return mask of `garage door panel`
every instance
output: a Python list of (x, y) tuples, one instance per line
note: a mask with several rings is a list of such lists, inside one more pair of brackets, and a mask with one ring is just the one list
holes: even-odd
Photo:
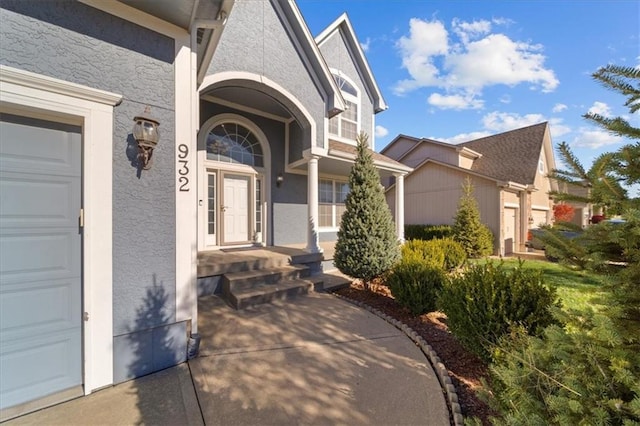
[(0, 361), (3, 374), (0, 384), (2, 396), (0, 408), (6, 408), (23, 402), (32, 399), (34, 394), (41, 398), (58, 390), (71, 388), (81, 382), (81, 370), (77, 368), (81, 364), (80, 343), (80, 333), (70, 331), (54, 333), (45, 337), (31, 338), (27, 336), (23, 339), (15, 341), (10, 344), (3, 344), (0, 350)]
[(63, 231), (45, 233), (25, 232), (19, 233), (3, 233), (0, 238), (0, 285), (20, 282), (80, 276), (80, 257), (79, 236)]
[(1, 228), (14, 227), (23, 227), (28, 228), (39, 227), (64, 226), (77, 228), (80, 202), (80, 182), (76, 179), (71, 180), (51, 175), (30, 175), (22, 173), (3, 173), (0, 185), (0, 224)]
[(78, 127), (32, 119), (0, 114), (0, 231), (0, 408), (7, 408), (51, 395), (51, 403), (56, 400), (58, 392), (65, 392), (82, 384), (82, 241), (78, 220), (81, 203), (81, 135)]
[[(35, 334), (46, 334), (62, 330), (76, 330), (81, 327), (80, 292), (80, 278), (72, 280), (56, 280), (44, 282), (22, 283), (18, 285), (3, 285), (0, 295), (0, 327), (1, 336), (0, 344), (25, 336), (31, 336)], [(23, 307), (29, 305), (29, 310)]]
[(29, 170), (37, 172), (45, 171), (52, 174), (60, 174), (79, 177), (81, 169), (77, 167), (81, 160), (80, 139), (80, 127), (48, 122), (43, 126), (41, 120), (32, 119), (3, 114), (0, 136), (3, 142), (0, 146), (0, 161), (5, 171), (20, 171)]

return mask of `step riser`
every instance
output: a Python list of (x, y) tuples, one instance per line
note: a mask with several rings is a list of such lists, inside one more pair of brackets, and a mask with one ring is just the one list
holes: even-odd
[(235, 309), (245, 309), (249, 307), (271, 302), (277, 300), (284, 300), (295, 297), (308, 294), (313, 291), (314, 283), (304, 283), (297, 287), (280, 290), (275, 290), (264, 294), (247, 296), (247, 297), (238, 296), (238, 297), (233, 294), (230, 295), (229, 300)]
[(214, 264), (198, 267), (198, 274), (200, 277), (213, 276), (239, 272), (276, 268), (287, 266), (291, 264), (289, 257), (275, 257), (273, 258), (262, 258), (248, 259), (236, 262), (221, 264)]
[(252, 289), (265, 284), (269, 285), (276, 284), (283, 281), (305, 278), (310, 276), (311, 271), (308, 269), (301, 269), (299, 270), (295, 270), (283, 272), (270, 273), (266, 271), (262, 274), (245, 278), (238, 278), (230, 279), (225, 276), (222, 278), (223, 292), (232, 292)]

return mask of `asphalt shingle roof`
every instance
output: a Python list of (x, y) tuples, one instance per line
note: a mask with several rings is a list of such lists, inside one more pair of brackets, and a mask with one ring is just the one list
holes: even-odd
[(544, 122), (538, 124), (482, 138), (459, 144), (459, 146), (467, 147), (483, 155), (475, 160), (470, 170), (489, 176), (501, 181), (510, 181), (522, 184), (534, 184), (541, 150), (543, 145), (544, 136), (548, 123)]

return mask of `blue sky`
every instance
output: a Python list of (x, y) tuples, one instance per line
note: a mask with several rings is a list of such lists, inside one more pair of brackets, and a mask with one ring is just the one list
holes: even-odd
[(626, 141), (604, 132), (580, 117), (589, 110), (608, 116), (624, 116), (636, 126), (640, 126), (640, 115), (629, 116), (622, 96), (603, 88), (591, 78), (591, 73), (609, 63), (627, 66), (640, 66), (640, 2), (636, 0), (582, 1), (578, 0), (440, 1), (408, 0), (297, 0), (298, 5), (313, 35), (317, 35), (343, 12), (347, 12), (389, 108), (376, 116), (376, 150), (379, 151), (400, 133), (455, 143), (505, 131), (544, 121), (550, 121), (553, 143), (567, 141), (587, 168), (599, 153), (616, 150)]

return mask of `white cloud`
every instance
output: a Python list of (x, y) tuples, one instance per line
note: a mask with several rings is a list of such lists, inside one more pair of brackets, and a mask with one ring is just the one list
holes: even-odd
[(613, 135), (603, 130), (586, 128), (581, 128), (571, 144), (572, 146), (596, 149), (606, 146), (620, 144), (624, 142), (624, 139), (618, 136)]
[(558, 113), (563, 111), (567, 109), (568, 108), (567, 105), (560, 103), (557, 104), (553, 106), (552, 111), (554, 113)]
[(378, 137), (383, 137), (387, 136), (389, 132), (388, 129), (380, 125), (376, 125), (375, 128), (375, 136)]
[(360, 43), (360, 46), (364, 53), (368, 52), (370, 47), (371, 41), (370, 37), (367, 37), (365, 41)]
[(483, 126), (483, 130), (467, 133), (463, 133), (447, 138), (433, 138), (436, 140), (444, 141), (449, 143), (456, 144), (480, 138), (487, 136), (512, 130), (547, 121), (549, 122), (551, 134), (553, 139), (570, 133), (573, 130), (568, 126), (564, 124), (563, 119), (559, 118), (546, 119), (542, 114), (534, 114), (520, 115), (516, 113), (510, 113), (494, 111), (483, 116), (481, 122)]
[(409, 78), (398, 82), (393, 90), (399, 95), (424, 87), (439, 87), (447, 90), (447, 97), (472, 92), (479, 96), (483, 88), (496, 85), (515, 86), (522, 83), (527, 83), (544, 92), (552, 92), (559, 84), (553, 70), (546, 68), (542, 45), (525, 42), (514, 41), (504, 34), (492, 33), (492, 23), (502, 23), (507, 21), (498, 19), (491, 21), (481, 20), (470, 22), (454, 19), (451, 25), (451, 34), (439, 20), (426, 21), (413, 17), (409, 23), (409, 34), (400, 38), (395, 45), (402, 57), (402, 65), (408, 72)]
[(485, 115), (482, 119), (482, 123), (485, 129), (497, 133), (503, 132), (520, 128), (546, 121), (545, 117), (540, 114), (532, 114), (520, 115), (516, 113), (508, 113), (495, 111)]
[(504, 104), (508, 104), (511, 103), (511, 96), (508, 94), (504, 94), (504, 95), (500, 97), (499, 101)]
[(433, 139), (453, 144), (457, 144), (477, 139), (488, 136), (492, 133), (485, 131), (476, 131), (478, 132), (462, 133), (449, 138), (431, 138)]
[(606, 103), (597, 101), (589, 108), (588, 112), (591, 114), (597, 114), (607, 118), (612, 116), (611, 111), (611, 109)]
[(491, 22), (484, 20), (475, 21), (471, 22), (460, 21), (458, 18), (454, 18), (452, 22), (452, 27), (455, 34), (457, 34), (460, 38), (463, 44), (467, 44), (470, 39), (476, 39), (486, 34), (490, 33), (491, 29)]
[(408, 37), (404, 36), (400, 38), (396, 44), (402, 54), (402, 64), (409, 72), (411, 79), (399, 81), (394, 90), (397, 94), (403, 94), (416, 88), (437, 85), (439, 78), (439, 72), (433, 61), (433, 57), (446, 54), (448, 50), (448, 41), (447, 32), (442, 23), (438, 21), (428, 22), (413, 17), (409, 22), (410, 28), (410, 33)]
[(568, 126), (563, 123), (563, 119), (559, 118), (553, 118), (549, 120), (551, 136), (554, 141), (557, 141), (557, 137), (558, 138), (572, 132), (572, 128)]
[(453, 109), (457, 110), (474, 109), (481, 109), (484, 105), (483, 101), (478, 99), (472, 94), (464, 94), (444, 95), (437, 93), (433, 93), (428, 97), (427, 102), (432, 105), (441, 109)]

